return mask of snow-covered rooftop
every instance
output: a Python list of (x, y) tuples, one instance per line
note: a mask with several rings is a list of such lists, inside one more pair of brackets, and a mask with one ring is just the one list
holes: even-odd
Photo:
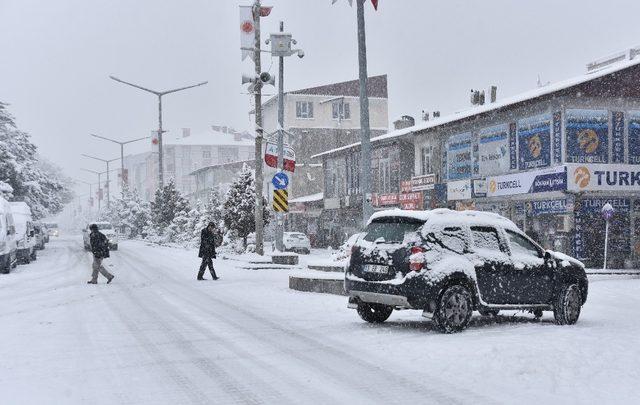
[(172, 137), (165, 135), (165, 139), (163, 143), (167, 145), (187, 145), (192, 146), (197, 145), (220, 146), (253, 146), (254, 142), (253, 140), (243, 137), (239, 139), (232, 133), (227, 133), (215, 131), (212, 129), (208, 129), (207, 131), (191, 135), (185, 137), (181, 136)]
[[(466, 110), (417, 124), (413, 126), (389, 132), (371, 139), (371, 143), (397, 138), (419, 131), (438, 127), (485, 113), (501, 109), (512, 105), (531, 100), (563, 90), (615, 73), (640, 64), (640, 58), (638, 58), (614, 64), (595, 72), (585, 74), (518, 94), (518, 95), (506, 98), (500, 101), (470, 108)], [(361, 142), (357, 142), (352, 144), (330, 150), (311, 156), (311, 158), (316, 158), (353, 148), (359, 146)]]
[(289, 200), (289, 203), (299, 203), (312, 202), (321, 201), (323, 198), (323, 193), (322, 192), (309, 195), (303, 196)]

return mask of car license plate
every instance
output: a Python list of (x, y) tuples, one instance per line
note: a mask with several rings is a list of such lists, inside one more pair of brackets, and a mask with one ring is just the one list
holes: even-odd
[(383, 274), (387, 274), (389, 271), (389, 266), (385, 265), (369, 264), (365, 265), (364, 266), (364, 271), (370, 273)]

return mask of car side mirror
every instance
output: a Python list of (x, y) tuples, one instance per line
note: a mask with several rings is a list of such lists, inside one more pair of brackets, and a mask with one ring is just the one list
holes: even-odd
[(551, 262), (552, 260), (552, 256), (550, 252), (549, 251), (545, 251), (544, 254), (544, 258), (545, 262)]

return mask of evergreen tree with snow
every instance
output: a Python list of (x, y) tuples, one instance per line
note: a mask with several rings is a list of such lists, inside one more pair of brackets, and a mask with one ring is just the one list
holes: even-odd
[(160, 189), (156, 190), (154, 201), (151, 202), (151, 217), (153, 226), (158, 234), (163, 234), (171, 224), (177, 213), (188, 212), (189, 208), (189, 203), (176, 188), (172, 179), (170, 182)]
[(11, 188), (11, 199), (15, 201), (23, 201), (28, 204), (35, 219), (39, 219), (60, 212), (65, 204), (71, 201), (73, 195), (66, 184), (72, 183), (62, 173), (60, 169), (38, 155), (37, 148), (31, 141), (30, 135), (18, 129), (12, 117), (8, 112), (4, 103), (0, 102), (0, 180), (3, 184), (4, 194)]
[(216, 227), (215, 235), (216, 243), (219, 246), (222, 242), (225, 227), (223, 217), (223, 198), (218, 188), (213, 188), (210, 192), (205, 202), (199, 205), (192, 230), (193, 232), (193, 239), (198, 242), (200, 238), (200, 232), (212, 222)]
[[(226, 228), (242, 239), (245, 249), (247, 245), (247, 236), (251, 233), (255, 231), (255, 184), (253, 171), (245, 165), (237, 179), (234, 182), (226, 195), (226, 200), (223, 206), (223, 220)], [(269, 220), (269, 214), (266, 201), (263, 196), (263, 215), (265, 226)]]

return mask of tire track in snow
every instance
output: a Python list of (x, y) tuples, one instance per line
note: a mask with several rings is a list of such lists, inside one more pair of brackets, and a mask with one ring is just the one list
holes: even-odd
[[(268, 375), (279, 374), (286, 378), (289, 382), (297, 384), (304, 384), (304, 382), (295, 376), (287, 375), (273, 364), (269, 364), (241, 347), (235, 342), (215, 334), (209, 329), (193, 320), (188, 317), (189, 314), (183, 311), (179, 312), (170, 303), (161, 307), (164, 309), (172, 308), (172, 311), (168, 313), (174, 319), (189, 328), (196, 331), (201, 334), (209, 341), (214, 341), (217, 345), (234, 354), (237, 359), (251, 360), (252, 367), (263, 370)], [(248, 391), (249, 387), (254, 391), (258, 392), (260, 396), (260, 401), (254, 403), (279, 403), (277, 404), (289, 403), (294, 404), (299, 403), (299, 398), (288, 398), (260, 378), (250, 368), (244, 367), (240, 370), (243, 376), (243, 385), (248, 386), (243, 390), (249, 398), (254, 395), (252, 391)], [(327, 403), (334, 402), (336, 398), (327, 395), (315, 387), (311, 387), (309, 394), (313, 394), (316, 398), (322, 398), (323, 403)], [(139, 267), (130, 259), (126, 259), (122, 256), (122, 260), (130, 269)], [(154, 280), (146, 274), (139, 272), (135, 273), (149, 281), (153, 282)], [(194, 305), (195, 311), (201, 312), (202, 308), (198, 305)], [(202, 364), (202, 367), (210, 367), (210, 364)], [(265, 392), (271, 393), (265, 397)], [(240, 385), (240, 381), (234, 384)], [(198, 359), (202, 360), (202, 356)]]
[[(284, 321), (277, 323), (258, 316), (252, 312), (194, 288), (188, 288), (182, 285), (183, 280), (176, 279), (173, 273), (164, 266), (158, 268), (157, 263), (152, 263), (139, 255), (134, 258), (146, 264), (145, 268), (158, 269), (174, 282), (170, 289), (160, 285), (171, 294), (176, 294), (175, 288), (183, 289), (183, 293), (175, 295), (215, 318), (228, 324), (244, 334), (255, 339), (251, 330), (247, 330), (246, 325), (259, 324), (270, 332), (260, 334), (260, 343), (268, 343), (279, 351), (312, 369), (316, 370), (340, 384), (349, 383), (344, 390), (356, 389), (361, 395), (369, 397), (375, 401), (383, 400), (391, 403), (411, 397), (419, 401), (428, 400), (441, 403), (460, 403), (465, 401), (457, 398), (474, 398), (484, 403), (491, 403), (491, 399), (480, 397), (476, 394), (453, 386), (433, 376), (423, 376), (436, 384), (428, 387), (419, 382), (412, 381), (403, 376), (384, 369), (378, 365), (354, 355), (358, 350), (352, 347), (347, 351), (326, 343), (321, 336), (304, 333), (283, 326)], [(220, 312), (212, 311), (192, 299), (194, 294), (214, 302), (217, 306), (229, 310)], [(233, 313), (231, 318), (220, 313)], [(440, 390), (435, 390), (433, 386), (438, 386)], [(300, 348), (293, 352), (292, 347)], [(362, 357), (367, 357), (365, 352)], [(442, 387), (447, 387), (446, 392)], [(310, 347), (317, 350), (309, 350)]]

